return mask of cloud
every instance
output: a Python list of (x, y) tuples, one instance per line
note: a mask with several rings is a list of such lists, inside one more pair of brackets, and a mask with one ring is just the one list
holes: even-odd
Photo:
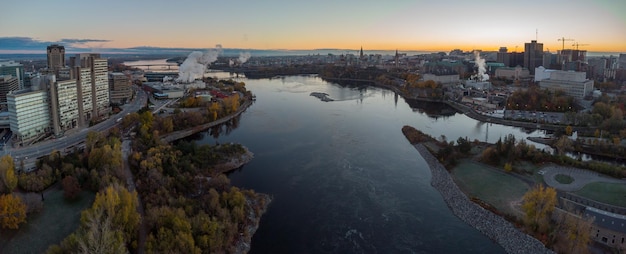
[(110, 42), (110, 40), (96, 39), (62, 39), (57, 43), (62, 44), (68, 44), (76, 46), (76, 44), (83, 44), (95, 42), (101, 43)]
[(62, 39), (58, 41), (47, 41), (39, 40), (29, 37), (0, 37), (0, 50), (44, 50), (49, 45), (54, 44), (58, 44), (62, 45), (66, 47), (66, 49), (71, 49), (75, 47), (85, 46), (89, 43), (105, 43), (111, 40), (93, 39)]

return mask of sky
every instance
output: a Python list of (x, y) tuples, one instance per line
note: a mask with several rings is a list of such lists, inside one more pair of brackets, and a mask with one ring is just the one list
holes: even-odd
[(0, 51), (24, 49), (35, 49), (54, 42), (77, 48), (124, 48), (141, 47), (192, 48), (212, 48), (219, 43), (225, 48), (260, 49), (348, 49), (387, 50), (449, 51), (457, 48), (466, 51), (475, 49), (490, 50), (506, 47), (511, 51), (523, 51), (524, 43), (535, 39), (544, 44), (544, 49), (553, 52), (562, 48), (559, 38), (576, 39), (565, 43), (565, 48), (573, 48), (572, 43), (579, 43), (579, 48), (597, 52), (626, 52), (626, 0), (535, 0), (513, 1), (491, 0), (395, 0), (391, 1), (369, 0), (231, 0), (227, 1), (157, 0), (107, 1), (27, 0), (2, 0), (0, 20)]

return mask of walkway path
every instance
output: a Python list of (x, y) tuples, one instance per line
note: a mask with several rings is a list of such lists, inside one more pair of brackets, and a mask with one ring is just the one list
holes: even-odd
[[(124, 173), (128, 190), (132, 192), (136, 190), (135, 182), (128, 162), (128, 158), (131, 152), (131, 140), (125, 139), (122, 143), (122, 153), (124, 164)], [(145, 244), (147, 232), (146, 231), (146, 221), (145, 212), (141, 198), (137, 192), (138, 201), (138, 205), (137, 210), (140, 214), (141, 218), (141, 223), (139, 228), (139, 232), (137, 248), (137, 253), (141, 254), (145, 253)]]
[[(544, 181), (550, 186), (562, 191), (568, 191), (568, 192), (580, 190), (582, 188), (586, 185), (593, 182), (598, 182), (615, 183), (626, 184), (626, 180), (623, 180), (609, 177), (593, 171), (583, 169), (553, 165), (544, 167), (539, 171), (543, 173)], [(572, 183), (566, 184), (559, 183), (555, 178), (558, 174), (566, 175), (571, 177), (575, 180)]]

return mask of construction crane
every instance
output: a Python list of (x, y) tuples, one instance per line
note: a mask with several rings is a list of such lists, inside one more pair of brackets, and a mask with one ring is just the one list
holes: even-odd
[(574, 39), (565, 38), (563, 37), (564, 38), (559, 38), (558, 41), (562, 41), (563, 45), (562, 46), (562, 50), (564, 50), (564, 47), (565, 41), (574, 41)]
[(580, 49), (579, 48), (579, 46), (589, 46), (589, 44), (580, 44), (577, 42), (571, 45), (574, 46), (575, 46), (576, 50)]

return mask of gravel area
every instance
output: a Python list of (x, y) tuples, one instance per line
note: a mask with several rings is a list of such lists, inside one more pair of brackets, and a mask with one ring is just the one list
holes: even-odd
[(554, 253), (552, 250), (548, 249), (538, 240), (520, 231), (503, 218), (485, 209), (469, 200), (454, 182), (452, 178), (447, 171), (429, 151), (422, 144), (416, 144), (415, 147), (428, 164), (432, 174), (431, 185), (440, 192), (447, 204), (455, 215), (493, 240), (503, 247), (507, 253)]

